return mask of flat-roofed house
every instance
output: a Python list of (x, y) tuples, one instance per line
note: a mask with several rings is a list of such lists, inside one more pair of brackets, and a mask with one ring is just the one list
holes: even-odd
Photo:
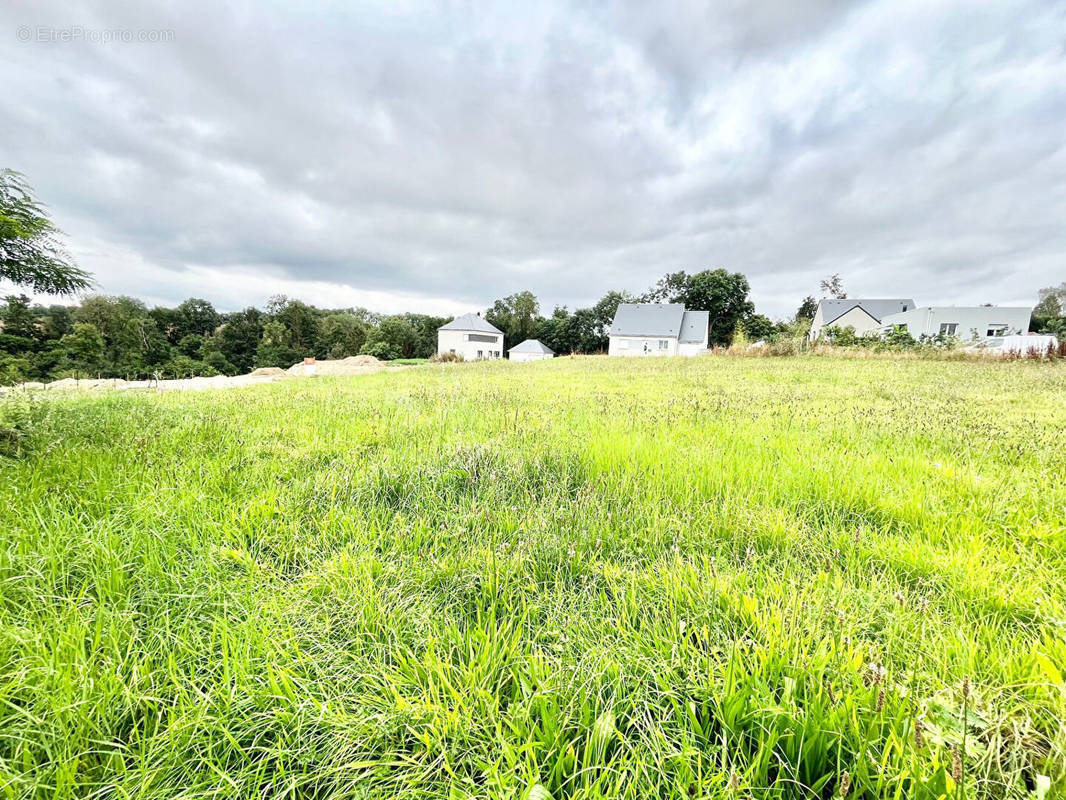
[(882, 332), (882, 319), (888, 315), (913, 310), (917, 306), (913, 299), (893, 299), (876, 298), (872, 299), (824, 299), (819, 302), (808, 336), (813, 341), (820, 337), (825, 327), (832, 326), (840, 328), (851, 327), (857, 336)]
[(438, 328), (438, 354), (452, 353), (460, 355), (467, 361), (487, 359), (500, 359), (503, 355), (504, 333), (477, 314), (467, 313)]
[(687, 356), (696, 355), (707, 350), (709, 330), (709, 311), (686, 311), (682, 304), (644, 303), (640, 304), (624, 303), (619, 305), (609, 335), (609, 356)]
[(1032, 307), (980, 306), (970, 307), (946, 306), (913, 308), (906, 311), (885, 316), (882, 320), (882, 332), (888, 333), (897, 328), (903, 328), (916, 339), (940, 335), (953, 336), (965, 342), (978, 342), (1000, 339), (1006, 336), (1025, 334), (1029, 330)]

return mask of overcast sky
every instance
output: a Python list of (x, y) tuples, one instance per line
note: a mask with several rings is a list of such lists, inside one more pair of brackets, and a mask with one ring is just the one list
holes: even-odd
[[(170, 304), (198, 295), (229, 311), (283, 293), (320, 305), (446, 313), (474, 310), (516, 290), (533, 289), (543, 309), (591, 304), (608, 289), (644, 290), (666, 271), (722, 267), (747, 274), (760, 312), (785, 316), (830, 273), (840, 273), (851, 296), (908, 296), (923, 304), (1033, 303), (1037, 288), (1066, 281), (1066, 2), (760, 0), (700, 3), (403, 3), (246, 4), (6, 1), (0, 7), (0, 165), (23, 171), (64, 231), (77, 262), (94, 273), (101, 291)], [(156, 42), (101, 41), (144, 34)]]

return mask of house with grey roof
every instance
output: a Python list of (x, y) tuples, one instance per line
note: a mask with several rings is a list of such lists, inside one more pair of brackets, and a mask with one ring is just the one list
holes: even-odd
[(640, 303), (624, 303), (619, 305), (609, 335), (609, 356), (685, 356), (696, 355), (707, 350), (709, 330), (709, 311), (686, 311), (683, 304)]
[(438, 328), (438, 344), (437, 353), (441, 355), (448, 353), (460, 355), (466, 361), (502, 358), (504, 333), (481, 317), (480, 314), (467, 313)]
[(556, 354), (552, 350), (536, 339), (528, 339), (513, 347), (508, 350), (508, 359), (515, 362), (523, 362), (534, 361), (553, 358)]
[(873, 333), (879, 334), (882, 329), (882, 320), (887, 316), (912, 310), (917, 306), (913, 299), (833, 299), (820, 300), (808, 336), (813, 341), (821, 336), (825, 327), (832, 326), (842, 328), (851, 327), (857, 336)]

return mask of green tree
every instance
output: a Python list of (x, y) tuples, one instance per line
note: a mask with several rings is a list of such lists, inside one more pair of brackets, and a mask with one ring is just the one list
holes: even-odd
[(39, 309), (38, 320), (43, 341), (57, 340), (74, 329), (71, 312), (71, 308), (67, 306), (55, 304)]
[(337, 359), (358, 354), (366, 340), (367, 332), (367, 325), (352, 314), (343, 312), (325, 315), (318, 324), (318, 338), (315, 348), (316, 354), (328, 359)]
[(361, 352), (385, 360), (415, 357), (419, 340), (418, 332), (411, 322), (401, 315), (383, 317), (378, 326), (369, 330)]
[(89, 275), (77, 267), (63, 248), (59, 240), (60, 232), (48, 217), (43, 207), (32, 195), (32, 191), (21, 174), (9, 169), (1, 169), (0, 174), (0, 278), (45, 294), (71, 294), (90, 287), (91, 283)]
[(628, 292), (610, 290), (592, 308), (595, 324), (596, 335), (598, 340), (596, 350), (606, 350), (609, 342), (609, 333), (619, 306), (624, 303), (638, 302), (638, 298)]
[[(214, 339), (213, 344), (217, 345), (217, 349), (237, 373), (245, 373), (251, 370), (254, 364), (264, 321), (264, 313), (252, 306), (241, 311), (226, 315), (223, 326)], [(206, 352), (203, 359), (207, 360)]]
[(278, 319), (273, 319), (262, 326), (262, 337), (258, 344), (254, 362), (256, 367), (276, 367), (287, 368), (291, 366), (302, 358), (301, 352), (292, 346), (291, 334), (287, 327)]
[(24, 382), (32, 376), (33, 364), (29, 359), (0, 351), (0, 385), (12, 385)]
[(413, 357), (418, 358), (429, 358), (436, 352), (438, 335), (437, 330), (450, 319), (449, 318), (407, 313), (402, 316), (413, 326), (417, 333), (417, 341), (415, 345)]
[(19, 380), (24, 380), (31, 374), (33, 367), (29, 357), (39, 350), (41, 335), (37, 327), (35, 314), (31, 308), (29, 298), (24, 295), (8, 295), (0, 307), (0, 355), (7, 354), (7, 373), (11, 379), (9, 383), (17, 382), (14, 377), (16, 373), (20, 376)]
[(566, 306), (556, 306), (551, 316), (546, 319), (542, 319), (537, 327), (537, 333), (536, 338), (552, 349), (558, 354), (572, 353), (574, 349), (569, 337), (570, 327), (570, 312), (566, 310)]
[(189, 335), (207, 336), (213, 334), (220, 324), (222, 320), (221, 316), (209, 301), (197, 298), (189, 298), (174, 308), (176, 328), (173, 341), (178, 341)]
[(504, 332), (504, 348), (509, 348), (533, 336), (540, 322), (539, 313), (539, 304), (534, 294), (527, 290), (510, 295), (505, 298), (497, 300), (487, 312), (484, 319)]
[(2, 323), (2, 332), (6, 335), (34, 339), (37, 335), (36, 317), (30, 306), (30, 299), (24, 295), (9, 295), (4, 298), (4, 302), (0, 309), (0, 323)]
[(817, 312), (817, 301), (811, 296), (806, 296), (798, 308), (795, 317), (796, 320), (804, 319), (812, 322)]
[(701, 271), (690, 276), (683, 271), (667, 274), (645, 297), (654, 302), (682, 303), (687, 310), (704, 310), (709, 312), (709, 345), (728, 345), (737, 326), (754, 313), (754, 305), (748, 298), (750, 286), (745, 276), (740, 273), (730, 273), (723, 269)]
[(649, 303), (680, 302), (676, 298), (682, 295), (687, 289), (690, 278), (684, 270), (672, 273), (668, 273), (662, 278), (640, 298), (641, 302)]
[(62, 337), (59, 344), (63, 354), (66, 366), (84, 375), (94, 375), (100, 371), (104, 363), (105, 345), (104, 337), (94, 324), (83, 322), (74, 324), (73, 332)]
[(237, 375), (240, 371), (232, 364), (228, 361), (221, 351), (216, 350), (206, 353), (202, 362), (209, 366), (219, 374), (228, 375)]
[(298, 300), (289, 300), (283, 296), (274, 296), (268, 303), (268, 311), (274, 319), (284, 325), (288, 333), (289, 344), (299, 357), (313, 356), (316, 341), (318, 337), (318, 310)]
[(774, 337), (776, 330), (774, 323), (766, 316), (759, 314), (750, 314), (741, 324), (748, 340), (752, 342), (767, 341)]
[(570, 330), (569, 337), (574, 344), (574, 352), (585, 353), (592, 353), (601, 352), (605, 347), (604, 339), (600, 334), (595, 309), (587, 308), (575, 310), (570, 320)]
[(846, 299), (847, 295), (843, 287), (842, 280), (839, 274), (833, 274), (820, 282), (820, 289), (831, 298), (840, 299)]
[(198, 359), (203, 351), (204, 341), (204, 337), (196, 334), (187, 334), (177, 343), (176, 348), (179, 353), (191, 359)]
[(100, 333), (105, 343), (105, 352), (103, 361), (99, 368), (100, 375), (120, 377), (149, 375), (169, 360), (171, 354), (170, 345), (155, 319), (149, 313), (143, 302), (130, 297), (97, 295), (85, 299), (74, 311), (73, 317), (76, 322), (92, 324)]
[(1058, 286), (1041, 289), (1038, 294), (1039, 301), (1033, 311), (1033, 316), (1052, 317), (1058, 317), (1066, 314), (1066, 281)]

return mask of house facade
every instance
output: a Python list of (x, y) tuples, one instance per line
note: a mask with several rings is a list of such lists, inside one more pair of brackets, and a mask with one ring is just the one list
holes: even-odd
[(480, 360), (499, 359), (503, 357), (503, 332), (483, 319), (479, 314), (470, 313), (461, 316), (438, 328), (438, 354), (453, 353), (460, 355), (467, 361)]
[(879, 334), (883, 330), (882, 319), (888, 315), (905, 312), (917, 307), (913, 299), (898, 298), (838, 299), (822, 299), (818, 305), (808, 336), (813, 341), (821, 336), (825, 327), (832, 326), (842, 328), (851, 327), (857, 336), (874, 333)]
[(556, 354), (552, 350), (536, 339), (528, 339), (508, 350), (508, 359), (515, 362), (525, 362), (549, 359), (553, 358)]
[(916, 339), (926, 336), (948, 335), (956, 337), (964, 342), (978, 342), (1027, 333), (1030, 324), (1031, 308), (1021, 307), (980, 306), (976, 307), (921, 307), (885, 316), (882, 320), (881, 332), (888, 333), (897, 328), (903, 328)]
[(682, 304), (636, 304), (624, 303), (619, 305), (609, 335), (608, 356), (651, 356), (660, 357), (696, 355), (707, 350), (709, 330), (709, 311), (686, 311)]

